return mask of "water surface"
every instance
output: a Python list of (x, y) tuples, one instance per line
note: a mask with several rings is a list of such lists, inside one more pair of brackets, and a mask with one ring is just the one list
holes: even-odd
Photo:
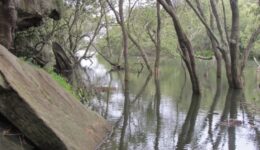
[[(124, 90), (124, 72), (115, 72), (103, 74), (107, 78), (101, 82), (97, 82), (96, 86), (102, 87), (106, 90), (96, 92), (97, 96), (89, 102), (89, 107), (96, 111), (109, 121), (114, 127), (113, 132), (107, 140), (103, 143), (99, 149), (104, 150), (113, 150), (117, 149), (124, 150), (147, 150), (196, 149), (235, 149), (248, 150), (259, 149), (260, 143), (260, 93), (256, 78), (256, 67), (252, 64), (247, 68), (245, 73), (246, 81), (245, 90), (230, 90), (224, 77), (222, 80), (216, 80), (214, 62), (210, 61), (206, 61), (198, 62), (198, 70), (203, 92), (201, 98), (192, 94), (191, 87), (188, 75), (185, 72), (179, 60), (162, 63), (161, 68), (160, 78), (156, 79), (152, 76), (146, 73), (138, 74), (131, 72), (129, 82), (129, 96), (125, 97)], [(106, 87), (112, 87), (111, 89)]]

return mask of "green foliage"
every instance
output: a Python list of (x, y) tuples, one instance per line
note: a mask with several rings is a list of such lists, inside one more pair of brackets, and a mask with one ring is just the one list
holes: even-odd
[[(133, 10), (130, 17), (127, 16), (126, 21), (128, 25), (130, 33), (139, 43), (148, 55), (149, 56), (154, 57), (155, 53), (155, 48), (154, 44), (150, 39), (147, 33), (149, 29), (154, 36), (155, 39), (155, 34), (157, 25), (156, 10), (154, 2), (148, 2), (144, 5), (137, 5)], [(188, 36), (197, 55), (208, 57), (213, 56), (211, 45), (211, 43), (204, 26), (195, 14), (190, 7), (189, 7), (184, 3), (179, 3), (176, 7), (176, 12), (184, 31), (186, 32)], [(241, 49), (245, 46), (251, 35), (255, 30), (259, 23), (260, 15), (260, 9), (256, 2), (245, 0), (241, 0), (239, 3), (240, 14), (241, 38)], [(175, 31), (172, 20), (162, 8), (161, 11), (161, 20), (162, 24), (161, 35), (161, 40), (162, 54), (170, 54), (174, 55), (178, 54), (177, 47), (178, 47), (178, 43)], [(109, 33), (111, 45), (111, 49), (113, 50), (113, 55), (116, 59), (118, 57), (122, 48), (122, 39), (120, 30), (120, 26), (109, 26)], [(203, 0), (201, 2), (203, 10), (205, 14), (208, 25), (210, 21), (210, 16), (211, 10), (209, 1)], [(231, 12), (229, 6), (229, 1), (224, 1), (226, 7), (227, 27), (229, 29), (231, 29)], [(98, 40), (98, 46), (106, 55), (108, 51), (106, 50), (107, 43), (106, 34), (105, 36)], [(140, 55), (139, 52), (133, 44), (129, 40), (129, 56), (136, 56)], [(222, 27), (224, 26), (222, 5), (220, 1), (217, 6), (221, 20)], [(252, 55), (258, 55), (260, 47), (260, 42), (256, 42), (251, 54)], [(215, 28), (213, 29), (216, 33), (217, 38), (219, 38), (216, 25), (215, 23)], [(192, 1), (195, 7), (195, 2)], [(227, 33), (230, 34), (230, 31)]]
[[(141, 7), (136, 7), (133, 11), (131, 15), (131, 17), (126, 19), (128, 30), (133, 37), (141, 46), (144, 50), (148, 56), (154, 56), (155, 50), (155, 46), (153, 42), (151, 40), (148, 34), (148, 29), (153, 36), (154, 39), (155, 37), (155, 33), (157, 24), (156, 19), (156, 9), (152, 6), (148, 5), (148, 6)], [(164, 11), (161, 12), (162, 16), (163, 22), (166, 26), (162, 29), (162, 48), (164, 51), (171, 52), (175, 50), (176, 46), (175, 37), (172, 26), (172, 23), (169, 17), (165, 17), (165, 14), (166, 15)], [(113, 57), (114, 55), (117, 59), (122, 49), (122, 39), (121, 30), (119, 26), (113, 26), (109, 28), (109, 36), (111, 49), (113, 50)], [(104, 54), (108, 54), (107, 48), (106, 48), (108, 44), (107, 41), (107, 36), (102, 36), (104, 37), (100, 39), (96, 42), (99, 48)], [(132, 56), (139, 56), (140, 54), (139, 52), (133, 43), (129, 40), (129, 55)]]
[[(50, 74), (50, 75), (52, 78), (54, 80), (66, 91), (71, 94), (77, 99), (80, 99), (81, 97), (78, 93), (74, 91), (72, 87), (64, 77), (60, 75), (53, 71), (53, 69), (49, 70), (46, 70), (47, 73)], [(37, 69), (41, 69), (41, 67), (37, 65), (36, 65), (29, 60), (25, 60), (27, 59), (23, 57), (20, 57), (20, 60), (25, 62), (25, 63), (29, 64)]]
[[(85, 49), (88, 44), (88, 40), (92, 35), (97, 23), (99, 19), (100, 7), (98, 1), (90, 0), (80, 0), (80, 6), (76, 8), (76, 1), (66, 0), (63, 4), (62, 0), (54, 0), (52, 3), (58, 6), (58, 9), (62, 9), (62, 17), (59, 21), (55, 21), (49, 18), (43, 18), (44, 22), (42, 26), (29, 28), (28, 30), (16, 32), (15, 41), (15, 45), (17, 50), (19, 50), (16, 55), (22, 57), (26, 61), (33, 65), (41, 63), (35, 62), (39, 59), (33, 59), (39, 56), (41, 61), (41, 57), (45, 57), (47, 55), (42, 55), (38, 52), (42, 52), (42, 47), (47, 44), (50, 46), (43, 50), (52, 51), (51, 46), (52, 42), (54, 41), (60, 44), (65, 51), (67, 52), (67, 56), (73, 56), (78, 50)], [(68, 83), (66, 79), (60, 75), (55, 73), (52, 68), (46, 71), (52, 76), (52, 78), (56, 81), (67, 91), (73, 95), (78, 99), (83, 101), (87, 101), (91, 94), (82, 89), (78, 87), (73, 87)], [(45, 64), (41, 65), (43, 68)], [(41, 66), (36, 66), (38, 68)]]
[(81, 101), (82, 102), (87, 102), (90, 98), (92, 95), (90, 94), (92, 93), (81, 88), (74, 89), (71, 84), (67, 81), (67, 79), (62, 76), (59, 74), (58, 74), (52, 70), (48, 70), (50, 71), (46, 71), (51, 75), (52, 79), (53, 79), (65, 90), (74, 96), (76, 99)]
[(32, 27), (25, 31), (20, 31), (16, 32), (15, 43), (16, 49), (18, 49), (17, 56), (31, 58), (38, 54), (45, 43), (50, 45), (54, 41), (60, 44), (65, 51), (67, 52), (68, 56), (72, 56), (74, 54), (79, 50), (85, 49), (88, 44), (87, 40), (91, 37), (96, 27), (98, 21), (100, 17), (98, 14), (100, 10), (99, 5), (97, 1), (80, 0), (80, 3), (78, 7), (76, 7), (76, 1), (66, 0), (63, 4), (63, 0), (54, 0), (52, 3), (60, 9), (62, 9), (62, 17), (59, 21), (55, 21), (49, 18), (43, 18), (43, 25), (36, 27)]
[[(86, 0), (81, 1), (82, 6), (76, 12), (76, 1), (66, 0), (66, 4), (64, 7), (63, 18), (59, 21), (53, 21), (49, 19), (44, 20), (44, 25), (38, 28), (31, 28), (26, 31), (18, 32), (16, 37), (17, 45), (22, 44), (20, 45), (26, 44), (26, 54), (24, 50), (20, 56), (24, 56), (26, 59), (32, 56), (34, 51), (38, 51), (42, 44), (36, 46), (38, 43), (55, 41), (62, 45), (64, 49), (72, 54), (81, 49), (85, 49), (88, 44), (88, 40), (92, 35), (100, 15), (100, 9), (97, 3), (93, 0), (90, 1)], [(127, 27), (132, 36), (136, 39), (149, 57), (154, 57), (155, 53), (155, 46), (148, 34), (148, 30), (151, 33), (154, 39), (157, 26), (156, 10), (155, 5), (152, 1), (146, 4), (142, 4), (138, 5), (134, 8), (130, 18), (127, 13), (127, 9), (125, 10)], [(184, 2), (177, 5), (176, 7), (176, 11), (183, 29), (187, 34), (192, 43), (196, 55), (208, 57), (214, 56), (211, 48), (211, 44), (207, 35), (205, 28), (191, 9)], [(239, 7), (240, 7), (241, 47), (245, 47), (245, 46), (251, 35), (254, 31), (260, 20), (260, 10), (258, 5), (247, 0), (241, 0)], [(162, 54), (171, 54), (175, 55), (178, 54), (177, 48), (178, 46), (178, 42), (172, 20), (162, 8), (160, 13), (162, 21), (161, 38)], [(107, 17), (108, 21), (108, 30), (112, 55), (109, 59), (113, 62), (116, 62), (122, 51), (122, 35), (120, 27), (121, 26), (115, 25), (115, 18), (108, 13)], [(49, 71), (53, 78), (63, 87), (77, 97), (88, 97), (88, 93), (86, 93), (81, 89), (74, 93), (72, 88), (65, 79), (52, 71)], [(99, 39), (95, 41), (96, 46), (105, 56), (109, 56), (108, 45), (108, 39), (106, 34), (103, 31)], [(140, 55), (140, 54), (136, 47), (129, 40), (129, 56), (135, 58)], [(210, 11), (209, 1), (201, 0), (207, 21), (209, 22)], [(231, 29), (231, 12), (229, 8), (229, 1), (225, 1), (227, 20), (227, 28)], [(251, 54), (251, 56), (260, 55), (260, 42), (256, 42)], [(223, 23), (223, 14), (222, 7), (219, 3), (218, 6), (222, 25)], [(136, 59), (130, 62), (131, 67), (137, 70), (138, 66), (134, 66), (136, 63)], [(109, 12), (107, 5), (104, 11)], [(214, 32), (218, 33), (215, 26)], [(58, 3), (62, 0), (55, 0)], [(105, 24), (103, 19), (102, 25)]]
[[(259, 26), (260, 18), (260, 8), (256, 3), (248, 2), (243, 2), (245, 3), (240, 3), (240, 9), (243, 10), (240, 14), (241, 18), (240, 20), (241, 24), (240, 23), (241, 29), (241, 41), (242, 47), (245, 47), (247, 43), (250, 38), (251, 34), (255, 32), (257, 26)], [(259, 53), (260, 46), (260, 42), (255, 42), (255, 44), (251, 51), (250, 55), (251, 59), (253, 56), (258, 57), (260, 57), (260, 51)], [(260, 37), (258, 37), (258, 41), (260, 38)]]
[(214, 55), (213, 51), (209, 50), (201, 50), (199, 51), (195, 51), (195, 55), (206, 57), (210, 57), (214, 56)]
[[(148, 56), (154, 57), (155, 53), (155, 46), (149, 36), (148, 32), (149, 30), (155, 40), (155, 35), (157, 26), (156, 9), (154, 4), (151, 3), (144, 6), (138, 6), (134, 8), (129, 19), (128, 17), (126, 21), (127, 22), (129, 31), (134, 38), (142, 47), (145, 51)], [(179, 12), (178, 10), (178, 15), (185, 31), (189, 35), (193, 45), (194, 49), (199, 50), (210, 49), (210, 42), (208, 38), (204, 28), (200, 22), (194, 14), (192, 10), (184, 6), (180, 6)], [(177, 46), (178, 48), (178, 41), (173, 24), (172, 20), (165, 11), (161, 8), (161, 20), (162, 24), (161, 35), (161, 44), (162, 54), (166, 54), (166, 56), (170, 56), (168, 54), (174, 55), (178, 55)], [(109, 33), (111, 44), (111, 48), (113, 51), (114, 55), (118, 56), (122, 48), (122, 39), (120, 30), (120, 26), (113, 26), (109, 28)], [(140, 55), (140, 54), (136, 47), (132, 44), (129, 39), (129, 56), (136, 56)], [(107, 53), (107, 49), (105, 49), (107, 42), (106, 35), (98, 41), (99, 49), (104, 50), (101, 52)]]
[(73, 91), (72, 87), (67, 81), (65, 78), (58, 74), (53, 71), (51, 71), (47, 72), (51, 75), (52, 79), (53, 79), (62, 87), (68, 92), (75, 96), (77, 98), (78, 98), (74, 91)]
[(82, 102), (87, 102), (90, 98), (92, 95), (90, 91), (87, 91), (81, 88), (74, 89), (70, 83), (68, 83), (67, 79), (62, 76), (59, 74), (58, 74), (52, 70), (48, 70), (50, 71), (46, 71), (51, 75), (52, 79), (53, 79), (65, 90), (74, 96), (76, 99), (81, 101)]
[[(119, 26), (116, 26), (112, 28), (109, 32), (109, 36), (110, 36), (109, 38), (111, 42), (110, 44), (112, 51), (113, 49), (112, 54), (113, 52), (112, 57), (111, 59), (115, 61), (121, 52), (122, 44), (122, 39), (121, 30)], [(104, 37), (98, 40), (97, 45), (98, 49), (100, 49), (104, 55), (108, 56), (109, 55), (107, 39), (105, 35)], [(114, 56), (116, 57), (113, 57)]]

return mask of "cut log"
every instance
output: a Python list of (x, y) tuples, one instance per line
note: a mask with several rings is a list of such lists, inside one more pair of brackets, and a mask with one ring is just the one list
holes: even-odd
[(87, 109), (78, 101), (61, 87), (44, 71), (27, 64), (18, 59), (0, 44), (0, 71), (4, 85), (8, 84), (9, 88), (0, 87), (0, 112), (30, 140), (40, 149), (45, 150), (90, 150), (95, 149), (97, 145), (101, 142), (106, 134), (111, 128), (109, 124), (100, 116), (94, 112)]

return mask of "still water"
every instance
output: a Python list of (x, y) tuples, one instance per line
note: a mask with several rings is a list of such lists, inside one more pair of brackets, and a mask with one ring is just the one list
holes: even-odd
[(192, 95), (191, 87), (189, 77), (185, 72), (179, 60), (169, 61), (161, 63), (160, 79), (156, 79), (152, 76), (146, 73), (137, 74), (135, 70), (137, 67), (131, 70), (129, 82), (129, 95), (124, 93), (124, 72), (112, 72), (104, 71), (106, 67), (100, 67), (103, 69), (102, 74), (97, 73), (97, 77), (104, 80), (93, 80), (96, 89), (96, 96), (88, 104), (89, 107), (96, 111), (109, 121), (114, 126), (113, 131), (99, 148), (102, 150), (151, 150), (194, 149), (206, 150), (213, 149), (225, 149), (252, 150), (260, 148), (260, 90), (257, 84), (256, 73), (256, 67), (253, 63), (248, 65), (245, 73), (246, 85), (244, 90), (237, 91), (229, 89), (223, 72), (223, 79), (217, 81), (215, 75), (215, 66), (213, 61), (206, 61), (198, 62), (197, 65), (203, 93), (201, 97)]

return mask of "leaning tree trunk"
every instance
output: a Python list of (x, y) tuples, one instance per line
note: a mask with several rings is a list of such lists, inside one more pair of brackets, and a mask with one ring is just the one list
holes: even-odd
[[(217, 65), (216, 63), (217, 68), (216, 75), (217, 79), (220, 79), (222, 75), (222, 63), (221, 54), (218, 48), (217, 49), (217, 44), (216, 42), (209, 31), (207, 29), (207, 34), (210, 39), (215, 58), (216, 58), (216, 61)], [(206, 18), (204, 12), (202, 8), (199, 0), (196, 0), (197, 8), (201, 16), (205, 21), (206, 23)], [(214, 22), (213, 15), (214, 14), (210, 13), (210, 26), (211, 30), (214, 30)]]
[[(212, 48), (214, 53), (214, 55), (216, 59), (217, 70), (216, 73), (217, 79), (220, 79), (222, 75), (222, 64), (221, 60), (222, 62), (221, 54), (218, 48), (217, 49), (217, 44), (216, 42), (209, 32), (207, 30), (208, 37), (209, 37), (212, 44)], [(215, 14), (210, 13), (210, 26), (213, 31), (214, 29), (214, 22), (213, 15)], [(203, 14), (202, 16), (205, 20), (206, 18), (205, 16), (204, 13), (201, 13)], [(216, 22), (218, 22), (217, 17), (214, 18), (216, 18)], [(197, 0), (197, 4), (198, 3), (200, 2)], [(217, 27), (219, 28), (221, 29), (221, 27)], [(198, 9), (201, 10), (201, 8)], [(216, 10), (215, 13), (217, 13)], [(223, 30), (219, 31), (221, 32)], [(218, 26), (218, 23), (217, 24)]]
[[(214, 40), (212, 36), (211, 35), (212, 46), (216, 48), (214, 51), (215, 56), (217, 60), (217, 75), (221, 74), (221, 62), (218, 62), (219, 61), (221, 61), (221, 54), (224, 61), (226, 73), (226, 78), (227, 76), (228, 83), (230, 87), (233, 87), (233, 80), (232, 75), (231, 64), (229, 54), (227, 50), (223, 49), (219, 49), (219, 44), (218, 46), (215, 40)], [(214, 16), (217, 26), (218, 31), (221, 39), (221, 43), (226, 47), (228, 45), (226, 41), (225, 40), (223, 31), (221, 25), (219, 13), (217, 9), (217, 5), (215, 1), (214, 0), (210, 0), (210, 3), (212, 11), (213, 16), (211, 16), (211, 28), (213, 31), (213, 22), (212, 24), (213, 19), (212, 17)], [(226, 33), (226, 38), (228, 39), (228, 35)], [(225, 18), (224, 16), (224, 22), (226, 19)], [(225, 12), (223, 12), (224, 14), (225, 17)], [(223, 7), (223, 11), (225, 10)], [(228, 41), (230, 40), (226, 40)]]
[(232, 27), (230, 40), (229, 45), (230, 50), (231, 64), (232, 78), (233, 84), (232, 88), (239, 89), (243, 88), (243, 82), (242, 77), (240, 72), (240, 68), (239, 49), (239, 41), (240, 33), (239, 35), (240, 30), (239, 15), (238, 0), (230, 0), (230, 4), (232, 13)]
[[(223, 49), (218, 39), (209, 25), (208, 26), (204, 18), (206, 17), (204, 16), (203, 18), (203, 13), (201, 13), (202, 11), (199, 5), (201, 5), (200, 4), (199, 0), (196, 0), (200, 13), (193, 7), (192, 3), (188, 0), (186, 0), (186, 1), (196, 14), (200, 20), (207, 30), (208, 35), (209, 34), (211, 41), (213, 41), (213, 47), (217, 46), (218, 51), (220, 52), (222, 56), (225, 63), (226, 73), (226, 74), (228, 81), (230, 87), (233, 87), (233, 80), (232, 75), (231, 64), (229, 55), (228, 51), (224, 48)], [(213, 0), (212, 2), (211, 4), (212, 10), (215, 9), (212, 12), (217, 23), (218, 30), (220, 35), (222, 35), (221, 38), (221, 42), (225, 45), (223, 46), (229, 45), (225, 43), (223, 32), (220, 23), (220, 21), (217, 9), (216, 10), (216, 5)], [(215, 57), (220, 59), (219, 54), (217, 54), (215, 53), (217, 57)], [(224, 21), (226, 25), (225, 19), (226, 20), (224, 16)], [(223, 11), (225, 10), (223, 6)], [(227, 41), (229, 41), (227, 36)], [(224, 15), (225, 17), (225, 13), (224, 11)], [(219, 64), (218, 64), (219, 66), (221, 65)], [(220, 67), (217, 68), (220, 69)], [(226, 32), (226, 27), (225, 30)], [(220, 72), (219, 70), (218, 73)]]
[(145, 52), (142, 48), (134, 38), (131, 34), (128, 28), (128, 36), (129, 38), (139, 51), (141, 55), (141, 56), (143, 59), (147, 68), (149, 71), (150, 72), (152, 72), (152, 70), (149, 63), (147, 56)]
[(197, 76), (196, 69), (195, 60), (192, 46), (190, 41), (187, 36), (184, 32), (178, 18), (175, 13), (175, 11), (172, 4), (170, 3), (168, 3), (163, 0), (158, 0), (158, 1), (163, 7), (171, 17), (177, 34), (178, 40), (182, 53), (182, 57), (185, 63), (189, 73), (190, 78), (192, 83), (192, 87), (193, 93), (199, 95), (201, 94), (199, 81)]

